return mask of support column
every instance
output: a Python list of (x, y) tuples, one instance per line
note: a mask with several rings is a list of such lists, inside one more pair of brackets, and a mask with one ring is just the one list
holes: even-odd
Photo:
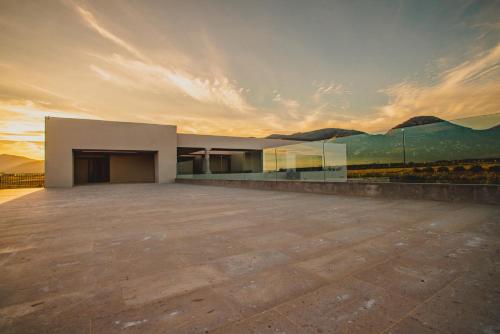
[(205, 148), (204, 165), (204, 174), (211, 174), (210, 165), (210, 156), (209, 154), (210, 148)]

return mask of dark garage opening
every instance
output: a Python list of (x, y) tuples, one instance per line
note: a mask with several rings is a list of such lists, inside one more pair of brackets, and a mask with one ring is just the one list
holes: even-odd
[(155, 182), (156, 178), (155, 168), (156, 152), (146, 151), (116, 151), (94, 150), (73, 150), (74, 166), (74, 184), (78, 185), (92, 183), (142, 183)]

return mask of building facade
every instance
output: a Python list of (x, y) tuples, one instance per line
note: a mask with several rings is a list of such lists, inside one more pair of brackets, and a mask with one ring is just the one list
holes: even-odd
[(101, 183), (153, 182), (160, 183), (174, 182), (177, 174), (263, 172), (263, 150), (298, 143), (294, 141), (283, 140), (187, 134), (177, 133), (176, 125), (165, 125), (47, 117), (45, 121), (45, 187), (71, 187), (78, 184)]

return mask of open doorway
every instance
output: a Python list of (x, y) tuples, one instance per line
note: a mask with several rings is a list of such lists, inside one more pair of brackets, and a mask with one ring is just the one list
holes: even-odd
[(92, 183), (144, 183), (155, 182), (156, 178), (155, 169), (156, 152), (142, 151), (116, 151), (94, 150), (73, 150), (74, 164), (74, 184), (78, 185)]
[(110, 182), (110, 162), (109, 155), (97, 154), (90, 154), (86, 155), (81, 155), (75, 156), (74, 161), (74, 184), (99, 183), (106, 183)]

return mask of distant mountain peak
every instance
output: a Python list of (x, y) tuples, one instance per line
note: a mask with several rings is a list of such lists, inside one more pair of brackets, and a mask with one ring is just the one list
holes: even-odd
[(411, 118), (400, 124), (399, 124), (392, 128), (393, 129), (405, 128), (410, 127), (424, 125), (442, 122), (446, 122), (446, 121), (437, 117), (433, 116), (417, 116)]
[(361, 134), (365, 133), (357, 130), (336, 128), (325, 128), (306, 132), (299, 132), (291, 134), (292, 135), (273, 134), (265, 138), (274, 139), (282, 139), (302, 141), (312, 141), (330, 139), (334, 137), (343, 137)]

